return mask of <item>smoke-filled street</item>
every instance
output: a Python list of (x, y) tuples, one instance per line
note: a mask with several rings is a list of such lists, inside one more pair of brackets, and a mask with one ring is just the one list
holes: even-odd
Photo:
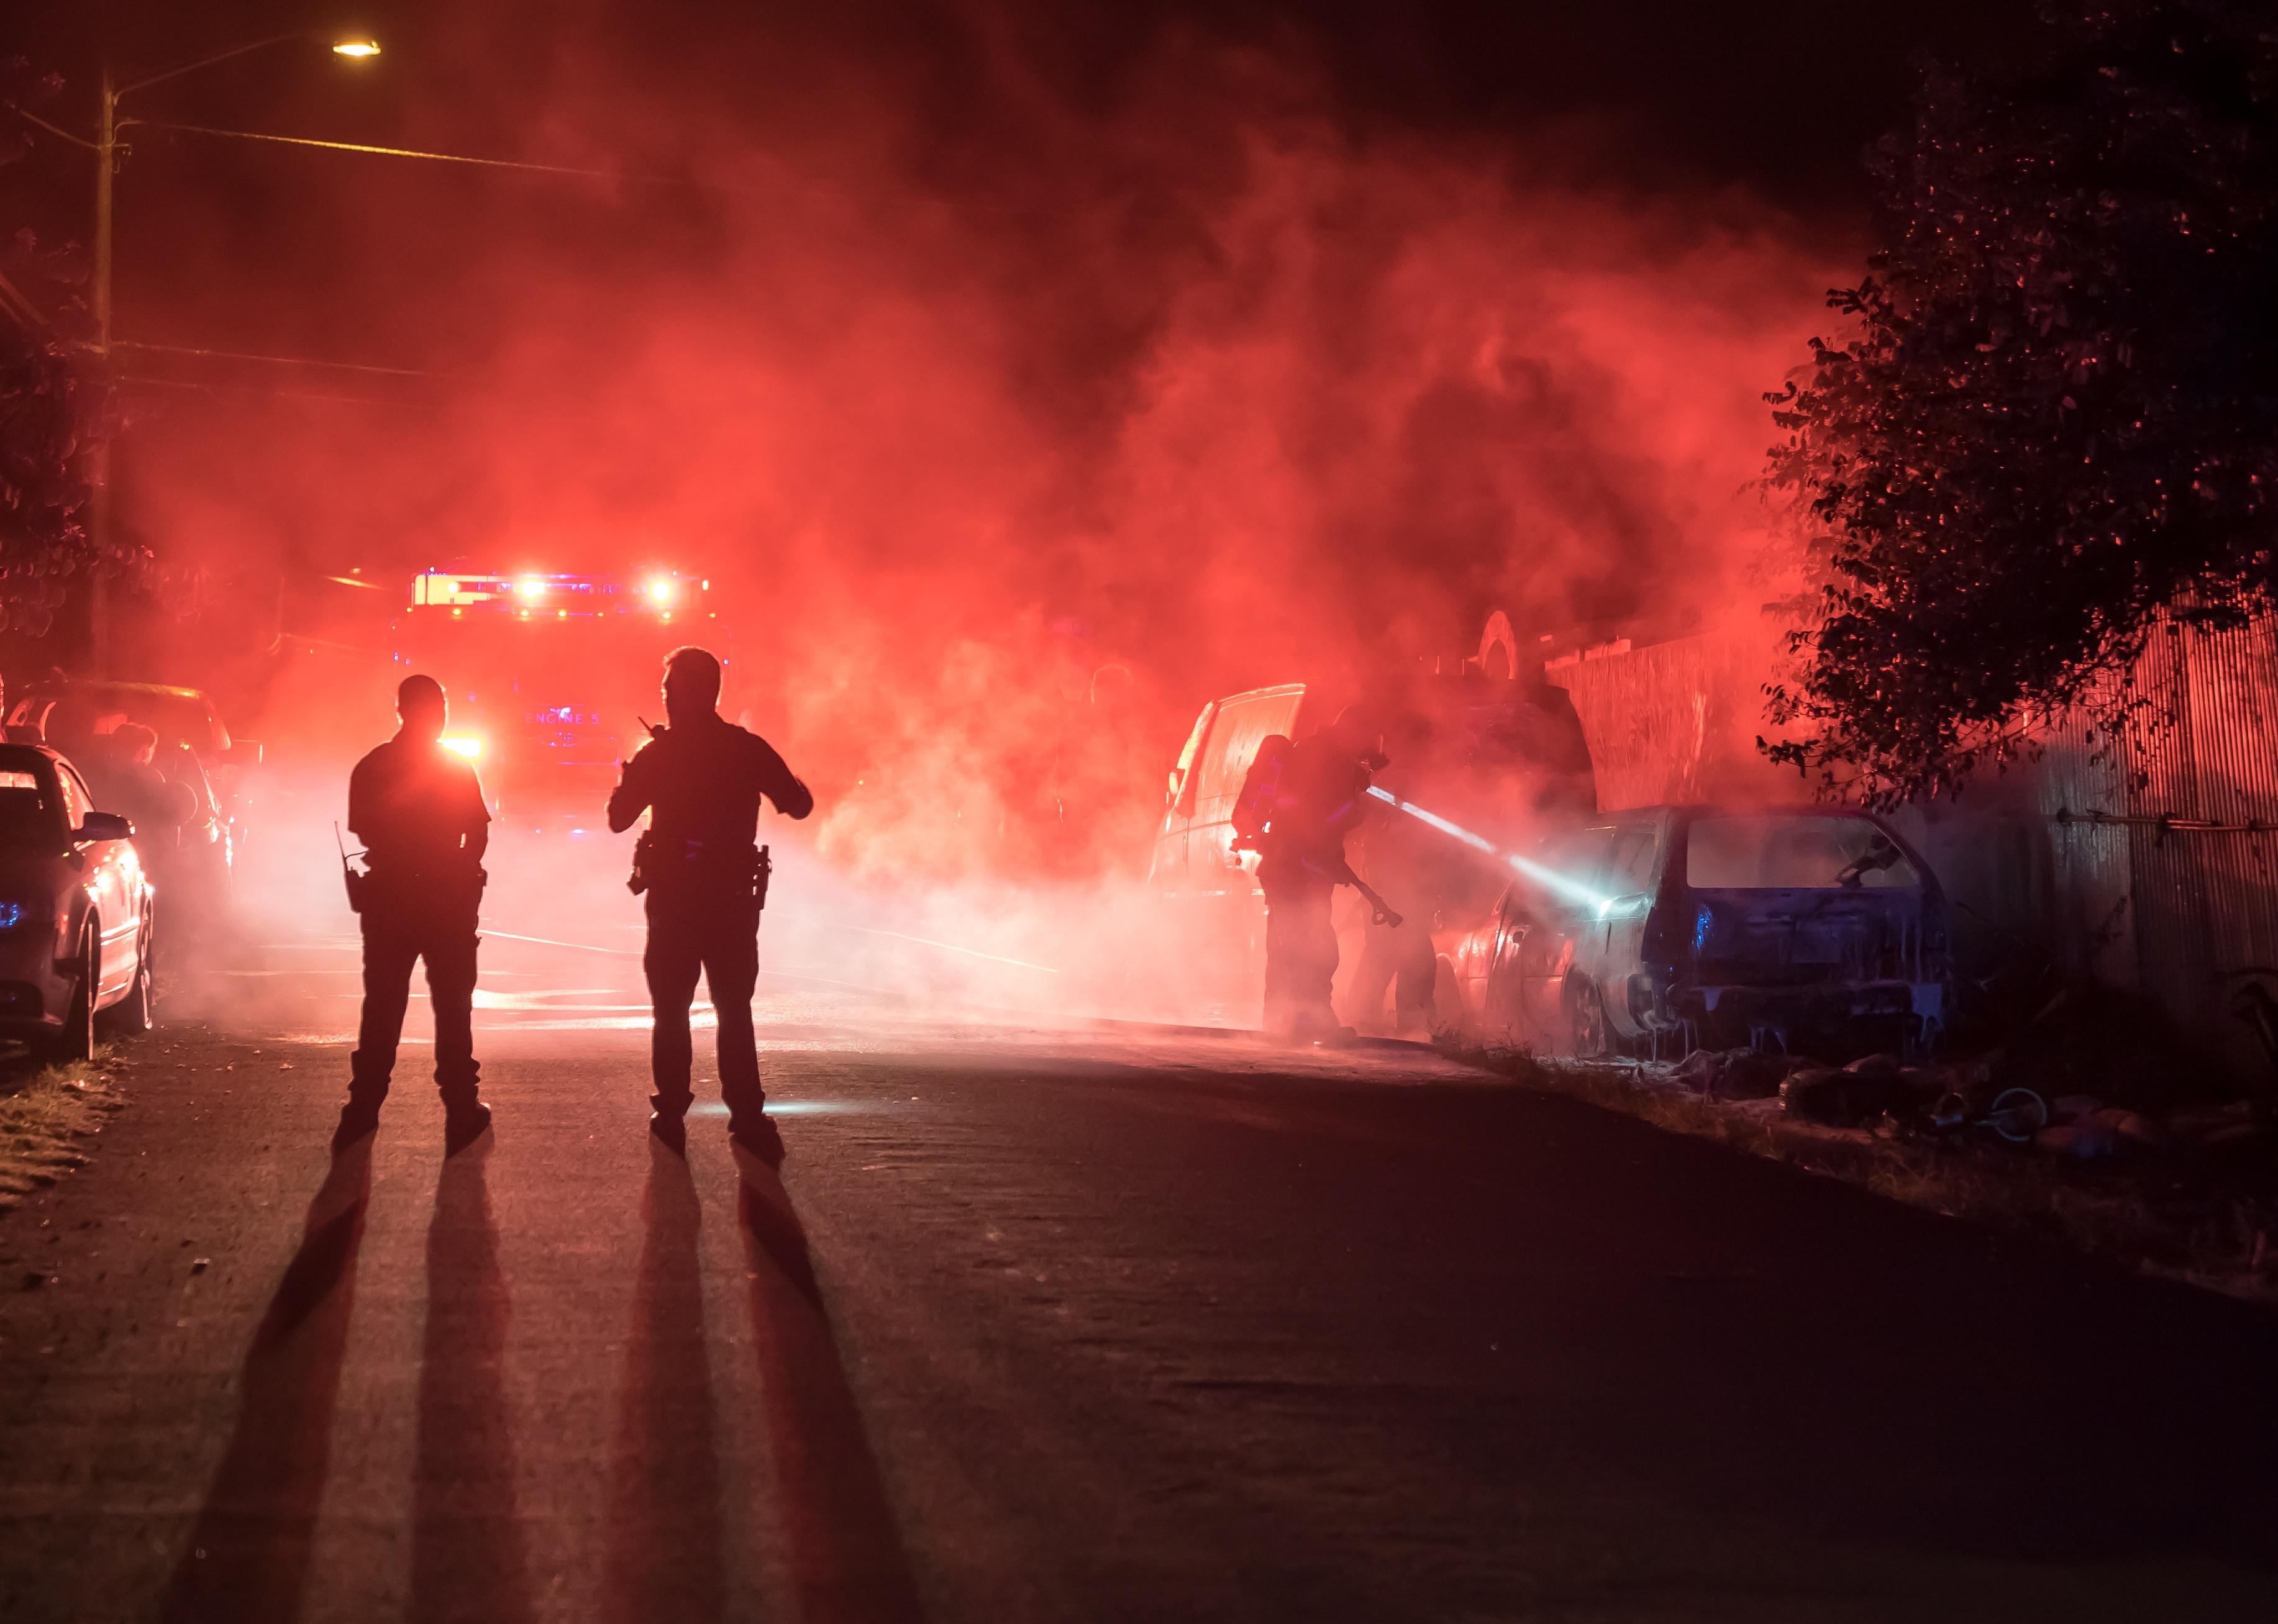
[(646, 1035), (622, 961), (491, 939), (478, 1027), (492, 1140), (450, 1159), (415, 1044), (375, 1140), (336, 1163), (327, 1151), (353, 1006), (342, 942), (273, 943), (253, 1018), (161, 1030), (93, 1165), (9, 1216), (0, 1331), (11, 1395), (0, 1422), (0, 1613), (10, 1618), (837, 1620), (2139, 1618), (2153, 1596), (2190, 1619), (2266, 1617), (2274, 1331), (2258, 1311), (2177, 1287), (2136, 1282), (1395, 1046), (1332, 1056), (1224, 1037), (916, 1018), (862, 994), (771, 980), (760, 1000), (768, 1079), (791, 1151), (780, 1179), (732, 1156), (715, 1104), (699, 1107), (684, 1163), (644, 1132)]
[(2136, 1624), (2278, 1620), (2278, 61), (2270, 0), (849, 0), (820, 7), (732, 0), (55, 0), (0, 6), (0, 1624)]

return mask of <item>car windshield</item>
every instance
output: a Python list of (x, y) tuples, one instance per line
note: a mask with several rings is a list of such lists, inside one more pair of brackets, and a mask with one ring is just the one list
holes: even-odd
[(123, 696), (121, 705), (130, 719), (152, 728), (163, 739), (180, 741), (201, 751), (218, 751), (228, 749), (230, 738), (203, 698), (192, 698), (172, 692), (129, 692)]
[(111, 731), (123, 720), (150, 727), (164, 741), (180, 741), (204, 753), (226, 750), (231, 743), (227, 734), (203, 696), (129, 686), (85, 683), (52, 691), (42, 717), (40, 695), (18, 709), (42, 727), (49, 741), (70, 747)]
[(0, 770), (0, 844), (17, 845), (45, 842), (56, 834), (53, 816), (35, 774), (22, 770)]
[(1914, 867), (1884, 830), (1869, 819), (1858, 817), (1769, 813), (1700, 819), (1690, 825), (1687, 842), (1687, 879), (1693, 887), (1707, 889), (1907, 888), (1921, 883)]

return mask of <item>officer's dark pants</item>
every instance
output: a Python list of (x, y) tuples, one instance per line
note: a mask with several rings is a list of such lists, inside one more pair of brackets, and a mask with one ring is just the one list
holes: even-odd
[(1337, 1025), (1331, 1002), (1331, 988), (1339, 953), (1330, 911), (1333, 887), (1325, 878), (1299, 865), (1269, 861), (1261, 865), (1259, 878), (1266, 905), (1265, 1026), (1268, 1031), (1284, 1033), (1327, 1029)]
[(350, 1101), (376, 1109), (388, 1091), (416, 963), (424, 959), (435, 1031), (435, 1079), (447, 1108), (475, 1102), (479, 1077), (471, 1035), (472, 997), (477, 980), (478, 919), (476, 908), (383, 894), (369, 898), (360, 917), (363, 940), (363, 1001), (357, 1047), (351, 1058)]
[(691, 1075), (692, 1057), (690, 1011), (700, 971), (717, 1016), (717, 1056), (722, 1097), (730, 1111), (731, 1127), (758, 1120), (764, 1105), (751, 1007), (758, 971), (757, 934), (760, 910), (745, 887), (681, 890), (659, 887), (645, 897), (648, 926), (644, 966), (654, 1009), (652, 1057), (654, 1110), (668, 1117), (683, 1116), (692, 1103)]

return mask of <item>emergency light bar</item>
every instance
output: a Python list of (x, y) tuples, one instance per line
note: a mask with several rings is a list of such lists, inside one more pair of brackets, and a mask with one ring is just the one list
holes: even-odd
[(470, 609), (512, 612), (527, 620), (534, 610), (552, 611), (549, 619), (640, 613), (671, 619), (673, 610), (690, 598), (699, 601), (711, 584), (669, 571), (633, 577), (528, 574), (512, 576), (469, 574), (429, 570), (413, 577), (412, 609), (447, 609), (462, 617)]

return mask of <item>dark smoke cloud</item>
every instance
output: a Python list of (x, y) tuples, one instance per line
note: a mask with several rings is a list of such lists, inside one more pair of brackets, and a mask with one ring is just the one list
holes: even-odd
[[(356, 134), (662, 176), (689, 185), (536, 180), (151, 137), (138, 162), (139, 232), (174, 245), (164, 276), (138, 273), (136, 324), (241, 347), (404, 362), (452, 375), (400, 385), (296, 373), (299, 393), (388, 393), (385, 408), (230, 391), (149, 400), (132, 468), (138, 526), (164, 553), (229, 571), (316, 576), (355, 564), (393, 585), (432, 561), (511, 569), (675, 565), (714, 573), (738, 661), (730, 694), (823, 790), (818, 845), (845, 869), (875, 873), (1076, 872), (1143, 844), (1146, 796), (1202, 699), (1258, 681), (1331, 680), (1469, 647), (1490, 607), (1534, 627), (1731, 601), (1750, 514), (1739, 496), (1769, 438), (1758, 393), (1788, 368), (1846, 245), (1739, 191), (1617, 187), (1548, 135), (1539, 144), (1357, 122), (1318, 55), (1171, 31), (1106, 76), (1045, 72), (1016, 19), (965, 13), (866, 53), (839, 32), (746, 34), (716, 18), (638, 32), (599, 5), (475, 11), (416, 37), (422, 88)], [(310, 88), (273, 127), (326, 128), (327, 103)], [(167, 186), (219, 164), (228, 206)], [(209, 615), (165, 659), (187, 663), (225, 629)], [(304, 682), (272, 694), (273, 729), (312, 698)]]

